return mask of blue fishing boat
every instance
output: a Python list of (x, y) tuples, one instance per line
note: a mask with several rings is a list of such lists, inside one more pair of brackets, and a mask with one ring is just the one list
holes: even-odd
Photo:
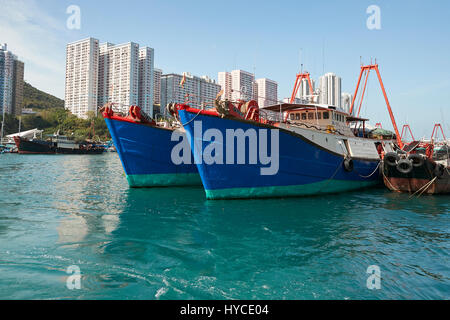
[[(130, 187), (161, 187), (174, 186), (201, 185), (201, 181), (195, 164), (175, 164), (171, 158), (171, 152), (177, 144), (186, 140), (187, 147), (189, 146), (183, 128), (172, 127), (162, 123), (157, 123), (140, 110), (140, 108), (135, 106), (130, 107), (128, 115), (124, 116), (113, 111), (112, 107), (106, 106), (102, 113), (123, 166)], [(175, 136), (178, 140), (172, 141)]]
[(388, 141), (357, 137), (350, 123), (365, 123), (367, 119), (356, 118), (345, 112), (334, 107), (309, 103), (305, 104), (284, 103), (263, 109), (259, 109), (255, 101), (237, 105), (227, 101), (216, 100), (215, 109), (203, 110), (192, 108), (187, 105), (178, 105), (178, 115), (187, 133), (204, 188), (208, 199), (222, 199), (303, 196), (349, 191), (378, 185), (382, 182), (379, 172), (381, 153), (391, 151), (392, 141)]

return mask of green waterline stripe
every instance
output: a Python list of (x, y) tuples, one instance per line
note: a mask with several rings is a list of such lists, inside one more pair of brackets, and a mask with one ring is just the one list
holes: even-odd
[(381, 184), (377, 181), (355, 181), (333, 180), (331, 181), (324, 181), (305, 185), (283, 186), (260, 187), (242, 188), (219, 189), (211, 190), (205, 190), (207, 199), (213, 200), (222, 199), (233, 199), (254, 198), (277, 197), (306, 196), (330, 193), (334, 193), (357, 190)]
[(176, 173), (172, 174), (151, 174), (131, 175), (127, 175), (127, 179), (130, 187), (158, 187), (181, 186), (197, 186), (202, 184), (200, 177), (198, 173)]

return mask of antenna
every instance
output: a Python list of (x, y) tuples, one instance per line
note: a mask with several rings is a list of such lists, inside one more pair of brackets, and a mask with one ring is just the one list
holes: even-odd
[(302, 71), (302, 65), (303, 67), (302, 62), (302, 50), (304, 49), (300, 48), (299, 55), (299, 61), (301, 69)]

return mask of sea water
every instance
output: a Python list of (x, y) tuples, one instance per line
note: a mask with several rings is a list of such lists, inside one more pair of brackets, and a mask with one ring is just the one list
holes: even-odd
[[(0, 299), (450, 299), (450, 196), (424, 196), (416, 198), (378, 188), (343, 194), (301, 198), (254, 200), (206, 201), (202, 187), (185, 188), (129, 189), (117, 153), (100, 155), (30, 155), (0, 154)], [(379, 273), (371, 275), (374, 267)]]

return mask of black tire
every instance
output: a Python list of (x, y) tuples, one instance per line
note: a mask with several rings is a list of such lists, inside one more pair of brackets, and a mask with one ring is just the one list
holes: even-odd
[(439, 179), (441, 179), (443, 176), (445, 172), (445, 168), (444, 165), (440, 164), (436, 164), (434, 171), (435, 176)]
[(354, 169), (354, 163), (352, 159), (350, 158), (346, 158), (343, 163), (345, 171), (350, 172), (352, 172)]
[(398, 161), (400, 160), (400, 158), (398, 154), (394, 152), (390, 152), (386, 154), (384, 158), (385, 163), (389, 165), (390, 166), (396, 166)]
[(422, 156), (418, 154), (410, 154), (408, 157), (408, 161), (409, 159), (412, 163), (413, 167), (420, 167), (424, 164), (424, 160)]
[(400, 160), (399, 160), (396, 166), (397, 170), (401, 173), (405, 174), (409, 174), (412, 171), (413, 167), (412, 161), (406, 159), (402, 159)]

